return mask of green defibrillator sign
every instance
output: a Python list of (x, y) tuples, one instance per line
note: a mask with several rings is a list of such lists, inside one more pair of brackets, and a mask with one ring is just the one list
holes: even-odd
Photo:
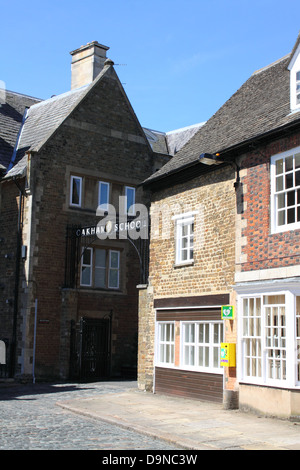
[(228, 319), (233, 320), (234, 318), (234, 306), (230, 306), (231, 305), (227, 306), (222, 306), (221, 309), (221, 318), (224, 319)]

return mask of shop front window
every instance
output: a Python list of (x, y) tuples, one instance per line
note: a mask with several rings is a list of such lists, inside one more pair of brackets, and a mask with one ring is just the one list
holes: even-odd
[(262, 294), (241, 298), (240, 307), (240, 350), (241, 380), (251, 383), (288, 387), (300, 386), (300, 298), (290, 292), (275, 294)]
[(197, 322), (195, 323), (185, 322), (181, 325), (183, 326), (182, 347), (182, 367), (190, 369), (194, 369), (215, 372), (222, 372), (222, 368), (220, 365), (220, 346), (223, 339), (223, 322)]

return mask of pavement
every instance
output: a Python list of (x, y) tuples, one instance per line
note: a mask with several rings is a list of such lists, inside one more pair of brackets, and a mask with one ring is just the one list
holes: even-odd
[(300, 423), (260, 416), (236, 410), (225, 410), (222, 405), (213, 403), (178, 397), (155, 394), (139, 390), (134, 382), (128, 387), (124, 381), (124, 387), (121, 391), (56, 402), (57, 406), (74, 413), (96, 419), (163, 440), (174, 445), (179, 449), (198, 450), (300, 450)]

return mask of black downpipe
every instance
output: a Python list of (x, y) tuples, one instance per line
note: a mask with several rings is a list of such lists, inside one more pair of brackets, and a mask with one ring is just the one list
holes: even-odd
[(18, 314), (19, 292), (20, 268), (21, 249), (22, 237), (22, 213), (23, 199), (24, 197), (21, 188), (19, 188), (19, 209), (18, 214), (17, 237), (16, 254), (15, 277), (14, 300), (13, 322), (12, 341), (11, 346), (10, 369), (10, 377), (13, 378), (15, 374), (16, 368), (16, 362), (17, 340), (17, 328)]

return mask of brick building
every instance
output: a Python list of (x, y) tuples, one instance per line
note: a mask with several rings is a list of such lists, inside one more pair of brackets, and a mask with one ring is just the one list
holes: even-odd
[[(291, 53), (274, 63), (254, 73), (240, 88), (197, 132), (183, 148), (160, 170), (145, 181), (144, 187), (152, 191), (149, 283), (140, 287), (139, 367), (138, 372), (139, 388), (221, 401), (227, 406), (237, 406), (237, 399), (240, 407), (283, 417), (300, 415), (300, 357), (299, 352), (300, 238), (300, 169), (300, 35)], [(215, 359), (221, 342), (232, 344), (236, 347), (236, 367), (220, 367), (221, 361)], [(221, 307), (229, 304), (235, 308), (234, 319), (221, 320)]]
[[(72, 86), (70, 91), (43, 101), (3, 90), (0, 112), (1, 132), (0, 149), (2, 177), (0, 186), (1, 202), (0, 278), (1, 298), (0, 340), (6, 343), (7, 365), (0, 367), (3, 374), (14, 377), (61, 378), (73, 378), (79, 380), (92, 380), (131, 373), (136, 369), (138, 298), (136, 286), (141, 280), (140, 257), (146, 256), (146, 244), (140, 240), (131, 240), (127, 230), (120, 230), (130, 221), (137, 230), (138, 215), (135, 210), (138, 203), (148, 204), (148, 197), (139, 184), (169, 159), (165, 148), (160, 148), (160, 134), (147, 129), (148, 139), (131, 106), (113, 66), (113, 62), (106, 57), (107, 48), (94, 41), (72, 52)], [(118, 229), (108, 232), (108, 220)]]

